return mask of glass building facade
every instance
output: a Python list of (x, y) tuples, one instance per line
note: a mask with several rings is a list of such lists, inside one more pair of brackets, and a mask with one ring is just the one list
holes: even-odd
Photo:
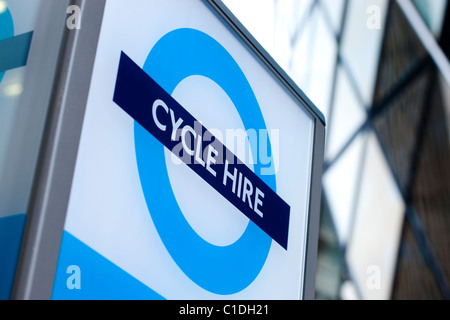
[(325, 115), (327, 123), (327, 137), (324, 168), (319, 257), (316, 284), (316, 299), (449, 299), (450, 285), (450, 148), (449, 135), (450, 103), (449, 99), (448, 24), (450, 17), (447, 10), (447, 1), (421, 0), (275, 0), (242, 2), (229, 0), (228, 5)]

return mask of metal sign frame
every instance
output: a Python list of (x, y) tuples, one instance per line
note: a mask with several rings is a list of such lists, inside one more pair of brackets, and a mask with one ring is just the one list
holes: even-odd
[[(57, 78), (54, 83), (51, 101), (29, 206), (19, 260), (11, 299), (50, 299), (54, 280), (69, 199), (79, 143), (97, 48), (106, 0), (72, 0), (71, 4), (79, 6), (82, 11), (82, 28), (70, 30), (66, 29), (57, 68)], [(292, 95), (312, 118), (314, 123), (313, 152), (308, 219), (303, 294), (303, 299), (314, 299), (320, 212), (322, 167), (324, 158), (325, 120), (322, 114), (293, 81), (268, 54), (220, 0), (202, 0), (235, 34), (256, 56)]]

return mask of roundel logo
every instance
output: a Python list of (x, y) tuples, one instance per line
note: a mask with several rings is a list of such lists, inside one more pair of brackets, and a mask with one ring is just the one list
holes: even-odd
[[(6, 6), (6, 4), (3, 4), (3, 6), (0, 6), (0, 49), (2, 41), (11, 37), (14, 35), (14, 29), (13, 20), (11, 14), (9, 10)], [(0, 82), (1, 82), (4, 76), (6, 70), (7, 69), (2, 67), (0, 70)], [(1, 55), (1, 49), (0, 51), (0, 65), (4, 64), (5, 62), (3, 60), (7, 59)]]
[[(246, 129), (267, 129), (257, 100), (247, 79), (237, 63), (224, 47), (212, 37), (200, 31), (186, 28), (172, 31), (163, 36), (150, 51), (142, 68), (135, 64), (125, 53), (121, 54), (113, 101), (135, 120), (134, 130), (136, 158), (140, 181), (148, 209), (161, 241), (176, 264), (191, 280), (204, 289), (217, 294), (233, 294), (245, 289), (256, 279), (264, 265), (274, 241), (287, 250), (290, 206), (276, 194), (276, 175), (261, 175), (260, 164), (255, 163), (253, 172), (202, 125), (181, 105), (171, 96), (180, 82), (191, 76), (203, 76), (214, 82), (227, 94), (237, 111)], [(249, 222), (241, 236), (231, 244), (222, 246), (210, 243), (197, 233), (188, 222), (174, 194), (169, 176), (164, 153), (165, 147), (178, 157), (213, 189), (217, 191), (243, 214), (249, 218)], [(253, 152), (258, 146), (250, 144)]]

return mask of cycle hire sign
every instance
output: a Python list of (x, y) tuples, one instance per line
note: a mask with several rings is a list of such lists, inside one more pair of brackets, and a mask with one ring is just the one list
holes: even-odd
[(136, 1), (107, 1), (93, 72), (53, 291), (52, 298), (213, 299), (302, 299), (306, 250), (312, 163), (314, 121), (300, 104), (204, 1)]

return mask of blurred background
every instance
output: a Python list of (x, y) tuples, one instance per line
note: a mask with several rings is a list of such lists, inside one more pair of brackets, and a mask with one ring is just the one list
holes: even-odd
[(327, 132), (316, 292), (316, 299), (450, 299), (450, 293), (450, 63), (450, 9), (444, 0), (223, 0), (228, 7), (324, 114), (327, 122)]

